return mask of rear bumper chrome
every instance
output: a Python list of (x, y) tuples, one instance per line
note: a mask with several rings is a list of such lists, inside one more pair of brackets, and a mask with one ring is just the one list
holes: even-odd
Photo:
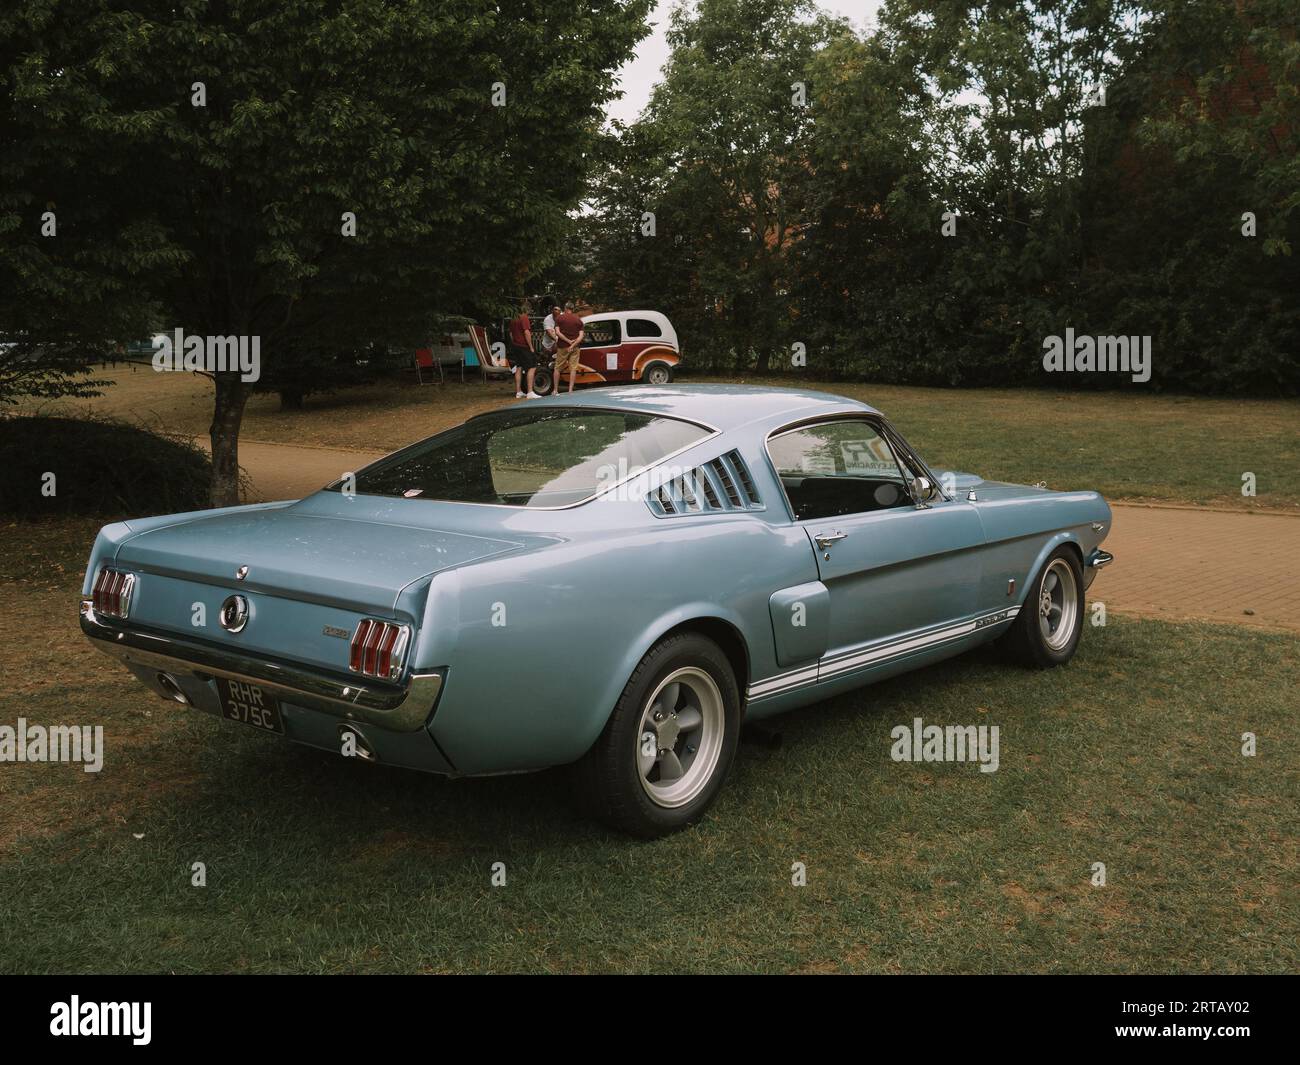
[(430, 718), (444, 682), (441, 673), (414, 674), (403, 689), (341, 680), (307, 668), (275, 662), (173, 636), (163, 636), (105, 624), (94, 612), (93, 600), (83, 598), (80, 607), (80, 626), (93, 645), (127, 666), (173, 674), (184, 674), (206, 681), (219, 677), (258, 684), (274, 691), (285, 701), (346, 719), (361, 721), (394, 731), (411, 732), (423, 728)]

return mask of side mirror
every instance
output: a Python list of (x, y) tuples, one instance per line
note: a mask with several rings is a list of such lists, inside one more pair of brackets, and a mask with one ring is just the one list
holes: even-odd
[(919, 476), (912, 479), (909, 483), (913, 500), (917, 508), (925, 508), (929, 506), (931, 501), (936, 495), (935, 486), (926, 476)]

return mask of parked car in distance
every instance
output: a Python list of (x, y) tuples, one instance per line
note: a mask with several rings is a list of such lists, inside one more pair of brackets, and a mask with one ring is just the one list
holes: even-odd
[(1068, 662), (1081, 639), (1085, 589), (1111, 556), (1100, 547), (1111, 525), (1110, 509), (1099, 494), (988, 482), (973, 474), (934, 472), (879, 411), (862, 403), (822, 392), (716, 385), (587, 391), (496, 410), (403, 449), (304, 499), (114, 523), (99, 532), (86, 573), (79, 618), (85, 635), (162, 697), (288, 739), (372, 761), (450, 775), (495, 774), (569, 765), (593, 813), (625, 831), (651, 838), (694, 822), (716, 798), (735, 755), (741, 726), (997, 640), (1024, 664), (1047, 668)]
[[(676, 331), (665, 314), (651, 310), (628, 310), (586, 315), (582, 317), (585, 336), (581, 346), (580, 364), (574, 387), (619, 383), (640, 382), (661, 386), (671, 382), (682, 357)], [(549, 394), (553, 389), (554, 373), (548, 364), (538, 370), (535, 388), (539, 394)], [(534, 328), (540, 342), (540, 325)]]

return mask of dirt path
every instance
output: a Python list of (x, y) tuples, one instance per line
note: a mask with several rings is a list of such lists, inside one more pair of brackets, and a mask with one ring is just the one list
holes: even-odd
[(315, 491), (349, 472), (353, 472), (386, 453), (381, 451), (367, 452), (321, 447), (258, 442), (241, 440), (239, 444), (239, 461), (252, 484), (248, 497), (249, 501), (296, 499)]
[[(1097, 577), (1089, 599), (1105, 602), (1108, 610), (1171, 619), (1193, 618), (1300, 631), (1300, 516), (1229, 512), (1189, 507), (1130, 506), (1115, 504), (1113, 529), (1105, 544), (1117, 560)], [(240, 459), (252, 482), (251, 499), (295, 499), (378, 457), (382, 453), (240, 441)]]

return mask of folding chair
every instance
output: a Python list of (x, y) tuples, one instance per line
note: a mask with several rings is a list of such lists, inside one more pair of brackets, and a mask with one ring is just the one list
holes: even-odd
[(464, 347), (460, 338), (468, 339), (467, 334), (453, 334), (447, 333), (437, 337), (430, 347), (430, 356), (437, 366), (440, 377), (445, 383), (445, 366), (456, 365), (459, 369), (461, 382), (464, 382), (464, 370), (466, 359)]
[(423, 370), (436, 368), (440, 383), (446, 383), (441, 361), (434, 359), (432, 347), (417, 349), (415, 353), (415, 361), (418, 383), (423, 385)]
[(470, 327), (470, 335), (476, 357), (485, 381), (491, 377), (512, 376), (514, 371), (504, 356), (497, 357), (492, 351), (486, 327), (475, 325)]

